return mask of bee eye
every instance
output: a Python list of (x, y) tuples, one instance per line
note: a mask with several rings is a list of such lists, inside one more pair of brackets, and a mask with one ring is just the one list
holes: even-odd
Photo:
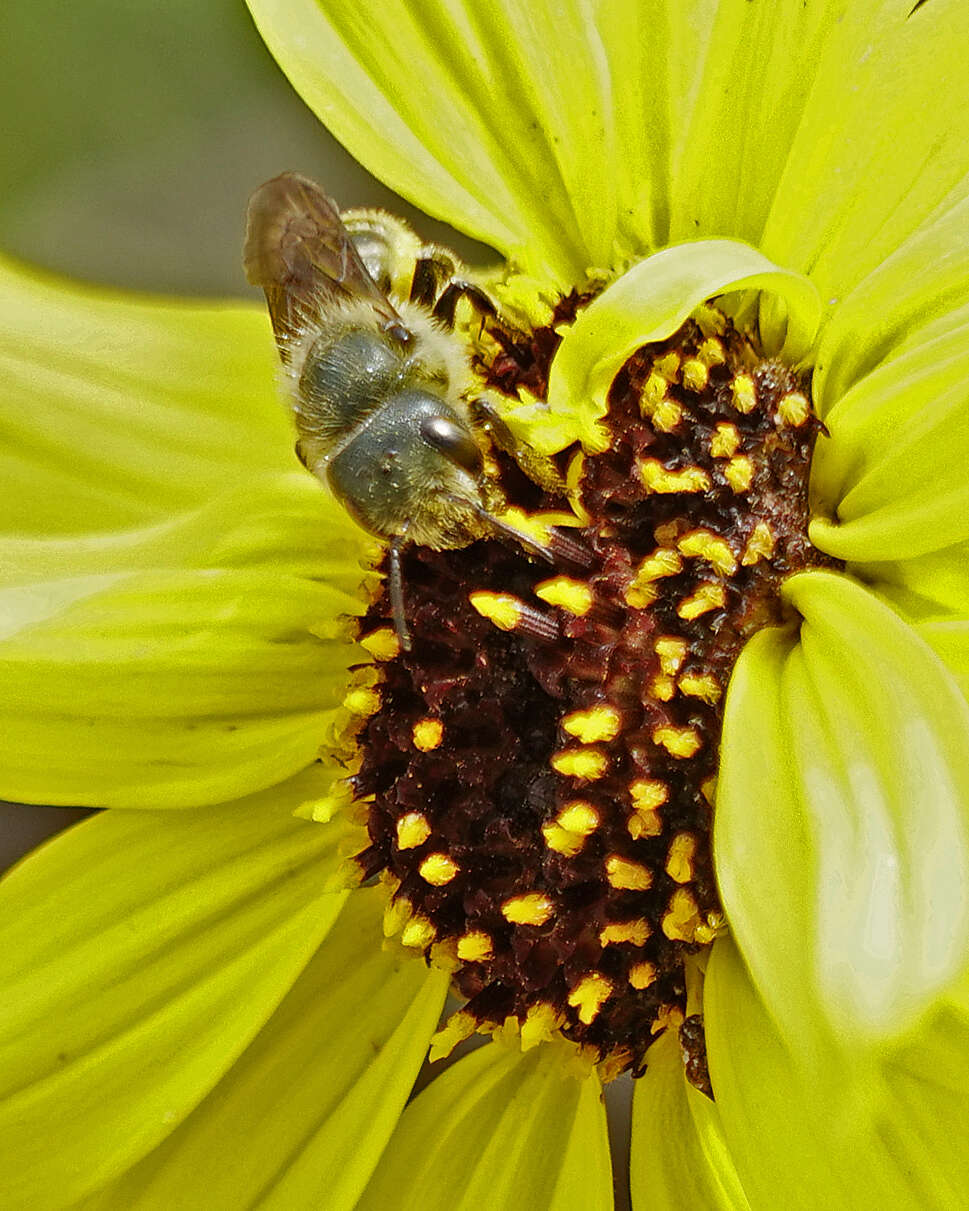
[(480, 449), (467, 429), (444, 416), (431, 416), (424, 419), (421, 425), (421, 431), (423, 438), (453, 462), (471, 473), (477, 473), (482, 468), (482, 457)]

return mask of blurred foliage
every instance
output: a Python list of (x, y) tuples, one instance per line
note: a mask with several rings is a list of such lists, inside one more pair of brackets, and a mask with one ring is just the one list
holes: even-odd
[[(26, 259), (81, 278), (158, 291), (249, 294), (239, 263), (246, 197), (260, 181), (294, 167), (322, 180), (342, 205), (382, 205), (413, 218), (414, 212), (365, 173), (324, 130), (289, 85), (261, 43), (242, 0), (88, 0), (83, 4), (66, 4), (61, 0), (3, 0), (0, 15), (0, 106), (6, 118), (0, 126), (0, 247)], [(459, 245), (466, 256), (476, 247), (422, 216), (417, 223), (424, 237)]]

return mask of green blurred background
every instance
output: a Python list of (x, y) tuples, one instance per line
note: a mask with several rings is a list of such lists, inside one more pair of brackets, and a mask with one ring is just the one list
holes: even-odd
[[(242, 294), (261, 304), (261, 295), (245, 284), (240, 257), (247, 197), (262, 180), (295, 167), (320, 180), (342, 205), (383, 205), (412, 220), (425, 239), (442, 241), (473, 257), (476, 246), (408, 207), (361, 169), (306, 109), (262, 45), (242, 0), (0, 0), (0, 248), (21, 258), (75, 277), (148, 291), (203, 295)], [(67, 810), (0, 806), (0, 868), (78, 815)]]
[(0, 246), (21, 257), (78, 277), (151, 290), (198, 294), (249, 293), (239, 266), (245, 201), (255, 185), (285, 169), (297, 168), (322, 181), (342, 205), (383, 205), (417, 221), (425, 238), (459, 244), (465, 255), (474, 247), (406, 206), (359, 167), (304, 106), (259, 40), (243, 0), (1, 0), (0, 25)]

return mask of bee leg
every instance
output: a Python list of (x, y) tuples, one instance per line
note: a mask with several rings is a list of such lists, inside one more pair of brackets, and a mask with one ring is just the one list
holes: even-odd
[(406, 620), (401, 561), (401, 541), (398, 537), (391, 542), (388, 551), (388, 585), (394, 626), (402, 651), (409, 652), (412, 647), (411, 635)]
[(453, 328), (457, 304), (461, 297), (466, 297), (483, 320), (497, 315), (496, 306), (484, 290), (473, 283), (457, 278), (451, 280), (440, 295), (432, 309), (434, 317), (444, 323), (449, 328)]
[(431, 309), (440, 292), (443, 283), (449, 280), (453, 276), (454, 268), (453, 263), (446, 262), (442, 257), (429, 252), (416, 260), (410, 291), (409, 300)]
[(549, 493), (565, 497), (568, 491), (566, 483), (552, 460), (518, 440), (490, 401), (484, 398), (479, 398), (469, 402), (472, 421), (487, 432), (496, 447), (513, 458), (524, 473), (536, 484)]

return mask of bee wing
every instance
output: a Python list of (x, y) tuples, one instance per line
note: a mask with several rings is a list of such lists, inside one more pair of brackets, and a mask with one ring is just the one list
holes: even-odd
[(298, 173), (285, 173), (265, 183), (253, 194), (248, 209), (244, 261), (248, 282), (264, 289), (280, 355), (285, 359), (294, 340), (319, 318), (326, 307), (336, 300), (363, 299), (390, 325), (403, 322), (389, 300), (371, 278), (340, 217), (338, 209), (317, 184)]

